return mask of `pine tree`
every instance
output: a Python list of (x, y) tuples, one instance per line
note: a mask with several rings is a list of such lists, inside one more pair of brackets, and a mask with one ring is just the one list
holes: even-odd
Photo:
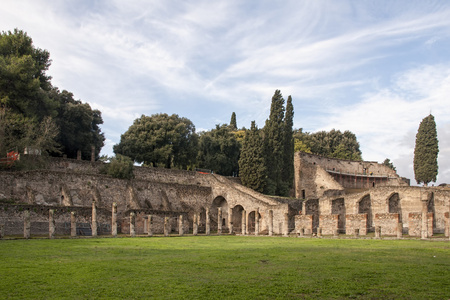
[(269, 119), (266, 122), (264, 129), (264, 137), (265, 151), (266, 165), (268, 172), (266, 187), (266, 193), (271, 195), (280, 194), (280, 187), (282, 180), (281, 176), (284, 163), (284, 111), (285, 113), (284, 104), (284, 100), (280, 91), (281, 90), (276, 90), (272, 98), (270, 113)]
[(438, 171), (437, 157), (439, 152), (436, 125), (434, 118), (431, 114), (423, 119), (419, 126), (418, 132), (416, 135), (416, 141), (414, 153), (414, 168), (415, 178), (418, 184), (423, 183), (426, 187), (429, 182), (436, 182)]
[(230, 126), (231, 130), (235, 131), (236, 129), (237, 131), (237, 124), (235, 111), (234, 113), (233, 111), (230, 122)]
[(293, 124), (294, 110), (291, 96), (289, 96), (286, 103), (286, 108), (284, 122), (284, 157), (283, 155), (284, 163), (282, 173), (282, 181), (280, 187), (280, 194), (284, 196), (288, 196), (289, 192), (293, 185), (294, 175), (294, 147), (293, 128)]
[(263, 149), (263, 141), (260, 132), (256, 126), (254, 120), (251, 124), (251, 129), (246, 131), (245, 137), (243, 143), (239, 160), (239, 174), (242, 184), (259, 192), (263, 192), (265, 189), (266, 169)]

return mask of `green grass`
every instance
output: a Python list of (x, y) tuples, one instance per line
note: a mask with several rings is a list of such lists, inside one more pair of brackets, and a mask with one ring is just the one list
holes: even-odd
[(269, 237), (215, 236), (180, 237), (69, 239), (0, 240), (0, 299), (93, 299), (106, 298), (129, 299), (142, 298), (183, 299), (378, 299), (450, 299), (450, 241), (392, 240), (364, 240), (310, 239)]

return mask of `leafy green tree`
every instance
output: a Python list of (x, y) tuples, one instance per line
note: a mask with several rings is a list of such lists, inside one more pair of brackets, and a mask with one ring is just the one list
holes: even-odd
[(415, 178), (418, 184), (423, 183), (426, 187), (429, 182), (436, 182), (438, 171), (438, 166), (437, 159), (439, 150), (436, 127), (434, 116), (430, 114), (421, 121), (418, 131), (416, 135), (416, 140), (414, 154), (414, 168)]
[(175, 114), (169, 116), (168, 114), (155, 114), (151, 116), (143, 115), (134, 122), (125, 133), (121, 135), (120, 143), (114, 146), (114, 153), (124, 155), (139, 163), (144, 163), (145, 165), (158, 166), (169, 168), (173, 167), (181, 169), (185, 169), (195, 163), (195, 156), (197, 148), (197, 136), (195, 132), (195, 127), (189, 119), (180, 117)]
[(260, 130), (256, 126), (253, 120), (251, 124), (251, 129), (246, 131), (245, 137), (242, 146), (239, 162), (239, 174), (242, 184), (259, 192), (264, 192), (266, 183), (267, 171), (265, 163), (263, 141)]
[(133, 169), (133, 162), (131, 158), (125, 156), (119, 155), (114, 156), (116, 157), (111, 158), (109, 163), (105, 165), (106, 167), (106, 171), (105, 169), (106, 174), (107, 174), (115, 178), (124, 179), (130, 179), (134, 178)]
[(233, 112), (231, 117), (230, 124), (230, 128), (235, 131), (237, 130), (237, 125), (236, 116), (235, 112)]
[(392, 162), (391, 163), (390, 159), (386, 158), (383, 162), (382, 164), (386, 166), (395, 171), (396, 171), (396, 169)]
[(284, 116), (285, 112), (284, 103), (285, 101), (282, 96), (280, 90), (276, 90), (272, 98), (269, 120), (266, 120), (264, 131), (265, 155), (266, 161), (266, 165), (268, 172), (266, 187), (266, 193), (272, 195), (279, 195), (283, 192), (281, 188), (282, 178), (282, 172), (284, 165), (284, 157), (285, 153), (284, 148), (285, 144), (284, 135), (285, 131), (284, 126)]
[(72, 93), (65, 90), (61, 92), (56, 88), (53, 88), (49, 95), (59, 103), (58, 112), (56, 119), (57, 124), (60, 129), (60, 134), (56, 137), (62, 148), (62, 152), (71, 158), (75, 158), (79, 149), (81, 151), (83, 160), (91, 158), (91, 147), (94, 146), (97, 159), (101, 149), (104, 145), (105, 138), (99, 127), (103, 122), (100, 110), (93, 110), (88, 103), (83, 103), (79, 100), (75, 100)]
[(199, 139), (199, 150), (197, 158), (198, 166), (202, 168), (210, 169), (216, 173), (227, 176), (231, 176), (238, 173), (239, 167), (238, 163), (240, 151), (240, 145), (229, 126), (225, 125), (216, 125), (216, 129), (202, 133)]

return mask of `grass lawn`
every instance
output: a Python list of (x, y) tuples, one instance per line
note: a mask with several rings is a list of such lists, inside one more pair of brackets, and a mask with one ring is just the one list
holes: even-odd
[(450, 299), (450, 241), (392, 240), (369, 240), (223, 236), (186, 236), (182, 237), (62, 239), (0, 240), (0, 299), (82, 299), (115, 298), (120, 299), (149, 298), (174, 299), (345, 299)]

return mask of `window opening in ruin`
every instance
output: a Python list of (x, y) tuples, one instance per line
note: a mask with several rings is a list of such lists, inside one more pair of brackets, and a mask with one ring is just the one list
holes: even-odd
[(375, 182), (372, 182), (372, 187), (375, 187)]
[(222, 220), (222, 226), (226, 226), (226, 220), (224, 217)]
[(305, 199), (306, 197), (306, 192), (304, 189), (300, 192), (302, 192), (302, 199)]

